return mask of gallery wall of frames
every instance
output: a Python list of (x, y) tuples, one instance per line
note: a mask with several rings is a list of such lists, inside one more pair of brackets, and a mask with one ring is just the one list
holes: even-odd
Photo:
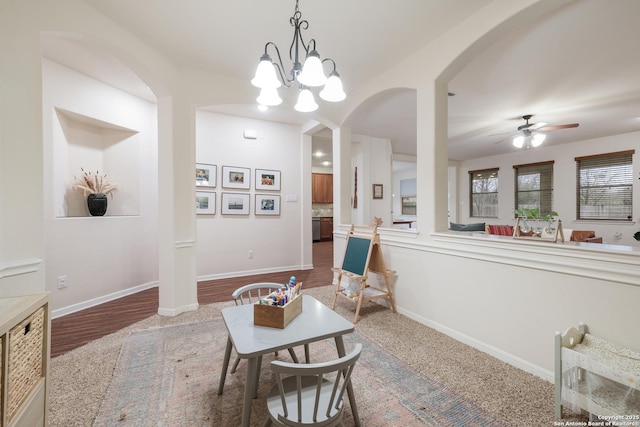
[[(196, 214), (201, 215), (239, 215), (280, 216), (281, 186), (281, 174), (280, 170), (260, 169), (256, 168), (252, 172), (251, 168), (211, 164), (197, 163), (195, 171), (196, 199)], [(251, 192), (253, 186), (254, 193)]]

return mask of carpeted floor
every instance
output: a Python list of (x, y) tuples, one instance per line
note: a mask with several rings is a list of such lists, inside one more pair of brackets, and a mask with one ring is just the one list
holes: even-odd
[[(125, 340), (112, 380), (93, 427), (122, 426), (234, 426), (240, 424), (247, 363), (242, 363), (235, 374), (229, 374), (222, 396), (216, 394), (227, 335), (223, 320), (206, 321), (135, 331)], [(436, 427), (454, 427), (462, 425), (505, 426), (490, 414), (452, 390), (426, 377), (417, 374), (402, 361), (370, 340), (360, 330), (345, 337), (347, 352), (358, 342), (363, 344), (363, 351), (354, 371), (352, 379), (362, 424), (369, 427), (383, 427), (392, 423), (406, 427), (426, 425)], [(334, 341), (326, 340), (310, 345), (311, 360), (318, 362), (332, 360), (338, 357)], [(267, 366), (273, 355), (264, 358), (260, 381), (259, 396), (265, 396), (274, 381)], [(257, 398), (253, 405), (252, 424), (257, 425), (266, 418), (265, 398)], [(353, 423), (351, 409), (347, 404), (344, 419), (349, 424)], [(287, 361), (291, 360), (287, 352), (280, 352), (277, 359)], [(299, 357), (303, 357), (302, 351), (298, 349)]]
[[(457, 421), (459, 425), (551, 426), (555, 420), (553, 416), (553, 385), (456, 341), (427, 327), (375, 304), (366, 304), (361, 311), (362, 315), (350, 340), (360, 339), (368, 343), (370, 352), (380, 358), (367, 362), (361, 358), (364, 371), (369, 364), (383, 364), (382, 360), (398, 360), (403, 372), (388, 373), (394, 380), (382, 380), (389, 388), (382, 393), (396, 394), (397, 400), (406, 400), (402, 408), (411, 408), (418, 413), (412, 416), (413, 425), (399, 420), (392, 414), (387, 418), (376, 416), (377, 423), (364, 426), (446, 425), (435, 411), (429, 411), (429, 407), (436, 408), (434, 404), (422, 405), (418, 397), (423, 387), (435, 385), (447, 397), (469, 405), (471, 418)], [(105, 421), (102, 415), (97, 425), (192, 425), (186, 424), (141, 424), (124, 422), (134, 419), (131, 409), (121, 410), (112, 405), (124, 396), (111, 397), (108, 393), (114, 374), (122, 346), (133, 331), (201, 321), (219, 321), (221, 308), (233, 302), (203, 306), (196, 311), (169, 318), (157, 315), (63, 355), (52, 359), (50, 370), (50, 427), (91, 426), (103, 406), (104, 413), (125, 421)], [(333, 287), (322, 287), (304, 291), (330, 306)], [(215, 407), (218, 374), (214, 373), (201, 387), (214, 387), (207, 391), (211, 407)], [(228, 376), (224, 397), (234, 398), (229, 381), (243, 381), (242, 363), (237, 374)], [(347, 301), (339, 301), (336, 311), (352, 320), (354, 306)], [(213, 412), (210, 419), (193, 425), (212, 426), (234, 425), (217, 419)], [(260, 425), (263, 420), (256, 408), (260, 399), (255, 399), (252, 425)], [(360, 384), (360, 395), (364, 396), (372, 378), (365, 378)], [(269, 375), (267, 363), (270, 359), (264, 358), (262, 375)], [(569, 413), (563, 421), (584, 419)], [(384, 405), (373, 405), (382, 414), (386, 414)], [(211, 369), (220, 369), (218, 360), (212, 362)], [(361, 417), (366, 411), (359, 406)], [(150, 372), (149, 377), (156, 377), (157, 373)], [(427, 401), (436, 397), (427, 395)], [(392, 388), (394, 381), (399, 387)], [(279, 357), (286, 358), (286, 352)]]

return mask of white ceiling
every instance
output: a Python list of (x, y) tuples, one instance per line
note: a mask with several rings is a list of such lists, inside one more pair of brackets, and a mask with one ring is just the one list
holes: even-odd
[[(448, 84), (455, 96), (449, 98), (449, 158), (459, 160), (505, 153), (515, 150), (506, 139), (523, 121), (520, 116), (533, 113), (533, 121), (551, 124), (580, 123), (578, 128), (549, 132), (545, 145), (553, 145), (640, 130), (640, 55), (637, 43), (640, 37), (640, 0), (575, 0), (495, 43), (478, 56)], [(276, 42), (285, 58), (292, 36), (289, 20), (295, 5), (294, 0), (181, 0), (83, 0), (181, 66), (250, 80), (267, 41)], [(309, 23), (308, 37), (315, 38), (321, 56), (334, 58), (347, 92), (418, 48), (486, 5), (490, 0), (329, 0), (300, 0), (300, 10)], [(351, 128), (356, 133), (392, 139), (394, 153), (415, 155), (416, 97), (412, 89), (386, 92), (360, 108), (351, 119)], [(142, 82), (128, 69), (80, 37), (50, 35), (43, 42), (43, 55), (93, 77), (148, 99), (152, 96)], [(306, 117), (284, 104), (270, 113), (269, 119), (290, 123), (303, 123)], [(214, 106), (215, 111), (260, 118), (253, 105)]]

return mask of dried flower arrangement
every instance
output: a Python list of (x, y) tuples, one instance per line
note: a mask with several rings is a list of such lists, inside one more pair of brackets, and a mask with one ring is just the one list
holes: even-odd
[(100, 175), (99, 171), (93, 172), (88, 172), (81, 168), (82, 172), (81, 177), (77, 178), (74, 184), (74, 187), (83, 191), (85, 195), (92, 194), (100, 194), (111, 195), (113, 198), (113, 192), (117, 190), (117, 185), (108, 181), (106, 174)]

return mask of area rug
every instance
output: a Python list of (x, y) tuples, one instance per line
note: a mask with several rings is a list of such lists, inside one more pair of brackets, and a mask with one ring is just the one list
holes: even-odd
[[(241, 361), (236, 373), (227, 375), (223, 395), (216, 395), (227, 336), (226, 329), (221, 318), (216, 320), (133, 331), (124, 342), (111, 382), (94, 423), (94, 427), (111, 426), (240, 426), (247, 361)], [(411, 370), (398, 358), (357, 331), (344, 337), (347, 353), (357, 341), (363, 344), (363, 351), (354, 371), (352, 379), (362, 425), (367, 427), (390, 426), (507, 426), (506, 422), (495, 417), (441, 384)], [(287, 351), (263, 357), (258, 398), (253, 401), (251, 426), (261, 426), (266, 416), (265, 395), (273, 383), (269, 362), (275, 359), (291, 360)], [(337, 356), (334, 341), (325, 340), (311, 345), (311, 361), (331, 360)], [(349, 404), (346, 404), (345, 425), (354, 425)], [(301, 359), (304, 351), (300, 347), (297, 352)]]

